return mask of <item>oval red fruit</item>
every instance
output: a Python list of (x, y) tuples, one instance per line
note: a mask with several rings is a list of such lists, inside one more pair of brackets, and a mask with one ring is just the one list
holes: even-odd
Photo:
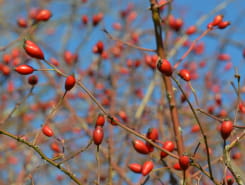
[(104, 17), (103, 13), (99, 13), (95, 15), (92, 17), (92, 22), (93, 26), (95, 26), (99, 24), (103, 18)]
[(174, 164), (173, 167), (175, 170), (182, 170), (181, 166), (180, 166), (179, 162), (178, 162)]
[(28, 55), (34, 58), (40, 59), (42, 60), (44, 59), (44, 55), (41, 49), (33, 42), (29, 40), (25, 40), (24, 44), (23, 48), (24, 46), (24, 49)]
[(190, 81), (191, 80), (191, 76), (189, 71), (186, 69), (181, 69), (178, 74), (179, 74), (179, 75), (182, 79), (186, 81)]
[(54, 152), (59, 153), (61, 152), (61, 150), (57, 142), (54, 142), (50, 144), (50, 147)]
[(215, 16), (211, 24), (214, 26), (215, 26), (219, 25), (222, 21), (223, 19), (223, 15), (219, 14), (220, 15)]
[(76, 53), (72, 53), (71, 51), (67, 50), (65, 50), (63, 56), (64, 60), (66, 63), (66, 64), (70, 65), (76, 62), (77, 62), (78, 58), (78, 54)]
[(149, 174), (152, 170), (154, 167), (154, 163), (151, 161), (147, 161), (143, 164), (142, 168), (142, 172), (141, 172), (143, 176), (145, 176)]
[(27, 21), (25, 18), (18, 18), (17, 21), (18, 26), (22, 28), (26, 28), (28, 26)]
[(182, 170), (186, 170), (189, 166), (190, 164), (190, 160), (188, 156), (182, 155), (184, 156), (180, 156), (179, 161), (180, 166)]
[(194, 34), (197, 30), (196, 26), (193, 25), (193, 26), (188, 27), (185, 33), (188, 35)]
[(140, 140), (134, 140), (133, 142), (133, 146), (136, 151), (142, 154), (148, 154), (149, 152), (148, 148), (144, 142)]
[(103, 114), (99, 114), (96, 121), (96, 126), (104, 126), (105, 120), (105, 118)]
[(42, 133), (47, 136), (50, 137), (52, 137), (54, 134), (52, 130), (48, 125), (44, 125), (42, 128)]
[(149, 128), (146, 135), (147, 138), (153, 140), (153, 141), (158, 139), (159, 136), (158, 131), (156, 128)]
[(142, 166), (141, 165), (136, 163), (131, 163), (133, 164), (129, 164), (128, 166), (130, 170), (136, 173), (141, 173), (142, 169)]
[(118, 114), (123, 121), (126, 122), (128, 121), (128, 117), (126, 113), (127, 112), (125, 112), (121, 110), (118, 112)]
[(52, 15), (51, 11), (46, 9), (43, 9), (38, 11), (36, 17), (35, 15), (35, 20), (38, 21), (48, 21)]
[(20, 65), (15, 68), (15, 71), (19, 73), (19, 74), (26, 75), (33, 73), (35, 70), (34, 68), (28, 65), (24, 64)]
[(86, 15), (82, 15), (81, 19), (83, 24), (85, 24), (85, 26), (88, 22), (88, 16)]
[(196, 133), (196, 132), (200, 131), (200, 128), (198, 124), (196, 124), (192, 126), (191, 131), (192, 133)]
[(116, 117), (112, 117), (114, 118), (109, 118), (109, 123), (115, 126), (118, 125), (117, 122), (120, 122), (118, 118)]
[(223, 121), (221, 124), (220, 131), (222, 138), (225, 140), (229, 137), (233, 129), (233, 122), (231, 121)]
[[(227, 183), (227, 185), (232, 185), (234, 183), (234, 179), (231, 175), (227, 175), (225, 178), (225, 179)], [(225, 183), (224, 182), (224, 184), (225, 184)]]
[[(167, 151), (172, 152), (174, 150), (175, 146), (173, 142), (171, 141), (167, 141), (163, 144), (162, 148), (166, 149)], [(162, 158), (166, 157), (168, 154), (162, 151), (160, 155), (161, 157)]]
[(28, 82), (29, 84), (34, 86), (35, 85), (38, 83), (38, 77), (36, 75), (32, 75), (28, 77)]
[(96, 126), (93, 132), (93, 138), (94, 144), (99, 145), (101, 144), (103, 140), (104, 134), (103, 128), (100, 126)]
[(167, 76), (171, 76), (172, 74), (172, 67), (169, 61), (165, 59), (162, 59), (162, 60), (158, 62), (157, 67), (159, 71)]
[(229, 21), (223, 21), (219, 23), (218, 26), (219, 29), (224, 29), (231, 24), (230, 23)]
[(65, 90), (67, 91), (71, 90), (74, 86), (76, 82), (76, 80), (74, 76), (75, 75), (71, 75), (67, 77), (65, 83)]
[(102, 41), (98, 41), (97, 44), (96, 43), (98, 53), (102, 53), (104, 49), (104, 43)]
[(232, 159), (237, 160), (241, 158), (242, 156), (241, 152), (237, 152), (233, 154), (232, 154), (231, 158), (232, 156)]

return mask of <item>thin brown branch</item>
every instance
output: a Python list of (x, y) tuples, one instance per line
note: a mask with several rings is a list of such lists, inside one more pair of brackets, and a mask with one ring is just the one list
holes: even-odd
[[(162, 76), (165, 88), (167, 92), (166, 96), (167, 96), (169, 107), (172, 123), (173, 123), (174, 133), (176, 139), (178, 154), (182, 155), (184, 151), (183, 140), (180, 129), (181, 128), (178, 116), (177, 108), (176, 104), (175, 97), (171, 80), (171, 78), (164, 75)], [(152, 20), (154, 24), (155, 36), (157, 51), (158, 56), (162, 59), (166, 57), (165, 50), (164, 50), (162, 34), (161, 20), (160, 16), (159, 9), (157, 6), (157, 1), (155, 0), (150, 0), (152, 16)]]
[(123, 44), (128, 46), (142, 51), (155, 52), (155, 50), (151, 49), (144, 48), (140, 47), (128, 42), (124, 41), (121, 40), (113, 36), (105, 29), (105, 28), (101, 30), (105, 33), (106, 33), (107, 36), (111, 39), (115, 41), (117, 41)]
[(81, 184), (77, 178), (76, 178), (74, 174), (67, 169), (61, 166), (57, 163), (55, 162), (51, 159), (46, 156), (38, 146), (36, 146), (25, 140), (6, 131), (1, 129), (0, 130), (0, 134), (2, 134), (15, 140), (26, 145), (30, 148), (32, 148), (42, 159), (46, 161), (51, 165), (57, 168), (63, 172), (65, 174), (71, 178), (71, 180), (75, 182), (76, 184), (81, 185)]
[(210, 175), (211, 179), (212, 180), (214, 181), (213, 173), (212, 172), (211, 161), (209, 152), (209, 148), (206, 134), (199, 119), (195, 110), (186, 94), (183, 89), (179, 82), (173, 77), (172, 78), (177, 85), (181, 92), (185, 97), (187, 102), (188, 102), (189, 106), (190, 107), (195, 119), (196, 120), (198, 125), (199, 125), (200, 129), (205, 145), (207, 158), (209, 170)]

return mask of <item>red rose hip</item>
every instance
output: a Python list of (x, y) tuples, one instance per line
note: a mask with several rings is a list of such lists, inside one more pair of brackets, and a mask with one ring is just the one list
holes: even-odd
[[(175, 146), (173, 142), (171, 141), (167, 141), (163, 144), (162, 148), (166, 149), (167, 151), (172, 152), (174, 150)], [(160, 155), (161, 157), (162, 158), (166, 157), (168, 154), (162, 151)]]
[(71, 75), (67, 77), (65, 83), (65, 90), (67, 91), (71, 90), (74, 86), (76, 82), (76, 80), (74, 76), (75, 75)]
[(128, 165), (129, 169), (134, 172), (137, 173), (141, 173), (142, 169), (142, 166), (140, 164), (134, 163), (132, 163)]
[(179, 164), (182, 170), (186, 170), (189, 166), (190, 164), (190, 160), (188, 156), (182, 155), (184, 156), (180, 156), (179, 160)]
[(96, 121), (96, 126), (102, 126), (103, 127), (105, 122), (105, 118), (103, 114), (99, 114)]
[(35, 20), (38, 21), (48, 21), (52, 15), (51, 11), (46, 9), (43, 9), (38, 11), (36, 17), (35, 15)]
[(143, 164), (142, 169), (142, 171), (141, 172), (143, 176), (145, 176), (149, 174), (152, 170), (154, 167), (154, 163), (151, 161), (147, 161)]
[(149, 128), (146, 135), (148, 139), (154, 140), (153, 141), (158, 139), (159, 135), (158, 137), (158, 130), (155, 128)]
[(149, 152), (148, 148), (144, 142), (140, 140), (134, 140), (133, 142), (133, 146), (136, 151), (142, 154), (148, 154)]
[(162, 59), (162, 60), (158, 62), (157, 67), (159, 71), (167, 76), (171, 76), (172, 74), (172, 67), (169, 61), (165, 59)]
[(15, 68), (15, 71), (19, 73), (19, 74), (26, 75), (33, 73), (35, 70), (33, 67), (25, 64), (21, 65), (20, 65)]
[(233, 129), (233, 122), (231, 121), (223, 121), (221, 124), (220, 131), (222, 138), (225, 140), (229, 137)]
[(28, 77), (28, 82), (29, 84), (34, 86), (35, 85), (38, 83), (38, 77), (36, 75), (32, 75)]
[(93, 138), (94, 144), (99, 145), (101, 144), (103, 140), (104, 134), (103, 128), (100, 126), (96, 126), (93, 132)]
[(53, 131), (48, 125), (44, 125), (42, 128), (42, 133), (47, 136), (50, 137), (52, 137), (54, 135)]
[(181, 69), (178, 74), (179, 74), (179, 75), (182, 79), (186, 81), (190, 81), (191, 80), (191, 76), (189, 71), (186, 69)]
[(44, 59), (44, 55), (41, 49), (33, 42), (29, 40), (25, 40), (24, 45), (23, 44), (24, 49), (28, 55), (34, 58), (40, 59), (42, 60)]

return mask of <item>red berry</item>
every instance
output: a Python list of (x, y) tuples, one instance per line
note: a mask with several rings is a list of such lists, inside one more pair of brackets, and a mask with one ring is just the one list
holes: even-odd
[(65, 50), (67, 51), (64, 51), (64, 59), (67, 64), (69, 64), (73, 63), (73, 54), (69, 51)]
[(10, 75), (11, 70), (9, 66), (8, 65), (4, 65), (0, 67), (3, 74), (6, 76)]
[(32, 75), (28, 77), (28, 82), (29, 84), (34, 86), (35, 85), (38, 83), (38, 77), (36, 75)]
[(3, 53), (2, 60), (3, 62), (7, 64), (10, 62), (12, 57), (11, 54), (5, 53), (4, 55)]
[(174, 30), (177, 31), (179, 31), (183, 25), (183, 20), (179, 18), (175, 20)]
[(145, 142), (146, 145), (148, 149), (149, 153), (154, 151), (154, 146), (148, 142)]
[(44, 59), (44, 55), (41, 49), (33, 42), (29, 40), (25, 40), (24, 45), (25, 46), (23, 46), (27, 54), (32, 57), (35, 58), (43, 60)]
[(42, 128), (42, 130), (43, 134), (49, 137), (52, 137), (54, 134), (52, 130), (48, 125), (44, 125)]
[(183, 20), (179, 18), (177, 19), (175, 19), (171, 14), (168, 18), (168, 22), (170, 27), (171, 28), (176, 31), (179, 31), (183, 25)]
[(142, 172), (141, 172), (143, 176), (145, 176), (149, 174), (152, 170), (154, 167), (154, 163), (151, 161), (147, 161), (143, 164), (142, 168)]
[(59, 153), (61, 152), (61, 150), (57, 142), (54, 142), (50, 144), (50, 147), (54, 152)]
[[(171, 141), (167, 141), (163, 144), (162, 148), (166, 149), (167, 151), (172, 152), (174, 150), (175, 146), (173, 142)], [(166, 157), (168, 154), (162, 151), (160, 155), (161, 157), (162, 158)]]
[(99, 13), (95, 15), (92, 17), (92, 22), (93, 26), (95, 26), (99, 24), (103, 18), (104, 17), (103, 13)]
[(145, 61), (148, 66), (152, 69), (155, 69), (157, 65), (158, 57), (157, 55), (151, 55), (153, 56), (147, 55), (145, 57)]
[(222, 22), (218, 24), (218, 28), (220, 29), (224, 29), (231, 24), (230, 23), (229, 21), (222, 21)]
[(148, 148), (144, 142), (140, 140), (134, 140), (133, 142), (133, 146), (136, 151), (142, 154), (148, 154), (149, 152)]
[(67, 91), (71, 90), (74, 86), (76, 82), (76, 80), (74, 76), (72, 75), (71, 75), (67, 77), (65, 83), (65, 90)]
[(231, 121), (223, 121), (221, 124), (220, 132), (223, 139), (226, 140), (230, 135), (233, 129), (233, 122)]
[(211, 30), (212, 30), (214, 26), (213, 25), (212, 23), (209, 23), (207, 26), (208, 29)]
[(154, 140), (153, 141), (158, 139), (159, 135), (158, 137), (158, 130), (155, 128), (149, 128), (146, 135), (148, 139)]
[(103, 114), (99, 114), (96, 121), (96, 126), (102, 126), (103, 127), (105, 122), (105, 118)]
[(100, 126), (96, 126), (93, 132), (93, 138), (94, 144), (99, 145), (101, 144), (103, 140), (104, 134), (103, 128)]
[(223, 19), (223, 15), (219, 15), (215, 16), (215, 17), (212, 22), (212, 25), (215, 26), (219, 25), (221, 23)]
[(141, 165), (136, 163), (131, 163), (133, 164), (129, 164), (128, 166), (130, 169), (132, 171), (136, 173), (141, 173), (142, 169), (142, 166)]
[(231, 59), (230, 55), (225, 53), (222, 53), (218, 55), (217, 59), (223, 61), (227, 61), (231, 60)]
[(186, 170), (189, 166), (190, 164), (190, 160), (188, 156), (182, 155), (184, 156), (180, 156), (179, 161), (180, 166), (182, 170)]
[[(232, 185), (234, 183), (234, 179), (231, 175), (227, 175), (225, 178), (225, 179), (227, 183), (227, 185)], [(223, 184), (225, 184), (224, 182)]]
[(179, 162), (178, 162), (174, 164), (173, 167), (175, 170), (182, 170), (182, 168), (180, 166)]
[(26, 75), (33, 73), (35, 70), (34, 68), (28, 65), (24, 64), (20, 65), (15, 68), (15, 71), (19, 73), (19, 74)]
[(193, 25), (193, 26), (188, 27), (185, 33), (188, 35), (194, 34), (197, 30), (196, 26)]
[(128, 117), (126, 113), (127, 112), (125, 112), (121, 110), (121, 111), (118, 112), (118, 114), (123, 121), (126, 122), (128, 121)]
[(35, 18), (36, 21), (48, 21), (52, 15), (51, 11), (46, 9), (41, 9), (43, 10), (39, 10), (36, 15)]
[(102, 41), (98, 41), (96, 45), (97, 47), (98, 53), (102, 53), (104, 49), (104, 45)]
[(190, 81), (191, 80), (191, 76), (189, 71), (186, 69), (181, 69), (178, 74), (179, 74), (179, 75), (182, 79), (186, 81)]
[(18, 26), (22, 28), (26, 28), (28, 25), (27, 24), (27, 20), (24, 18), (18, 18), (17, 21)]
[(242, 157), (241, 152), (237, 152), (233, 154), (232, 154), (231, 158), (232, 156), (232, 159), (237, 160), (241, 158)]
[(196, 124), (192, 126), (191, 131), (193, 133), (200, 131), (200, 128), (198, 124)]
[(85, 26), (88, 22), (88, 16), (87, 15), (83, 15), (81, 18), (81, 19), (84, 25), (85, 23)]
[(169, 61), (165, 59), (162, 59), (162, 60), (158, 62), (157, 67), (159, 71), (167, 76), (171, 76), (172, 74), (172, 67)]
[(98, 41), (96, 44), (95, 46), (94, 44), (93, 51), (93, 52), (98, 54), (102, 54), (104, 49), (104, 45), (102, 41)]
[(50, 64), (51, 62), (54, 66), (58, 67), (56, 66), (59, 66), (59, 61), (58, 60), (54, 58), (50, 58)]
[(78, 57), (78, 55), (77, 54), (73, 54), (73, 53), (67, 50), (65, 51), (64, 52), (64, 56), (63, 54), (64, 60), (68, 65), (70, 65), (77, 61)]
[(109, 123), (115, 126), (117, 125), (116, 121), (119, 122), (120, 122), (118, 118), (116, 117), (112, 117), (114, 118), (109, 118)]

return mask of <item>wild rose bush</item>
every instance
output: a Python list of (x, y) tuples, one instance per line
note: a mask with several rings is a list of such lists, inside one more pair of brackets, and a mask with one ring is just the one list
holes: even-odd
[(17, 1), (1, 1), (0, 83), (1, 111), (0, 115), (1, 133), (0, 184), (130, 184), (244, 184), (244, 121), (245, 108), (244, 97), (244, 74), (243, 65), (245, 54), (243, 38), (244, 22), (242, 14), (243, 1), (203, 2), (197, 6), (195, 2), (167, 1), (163, 0), (107, 1), (79, 0), (69, 1)]

